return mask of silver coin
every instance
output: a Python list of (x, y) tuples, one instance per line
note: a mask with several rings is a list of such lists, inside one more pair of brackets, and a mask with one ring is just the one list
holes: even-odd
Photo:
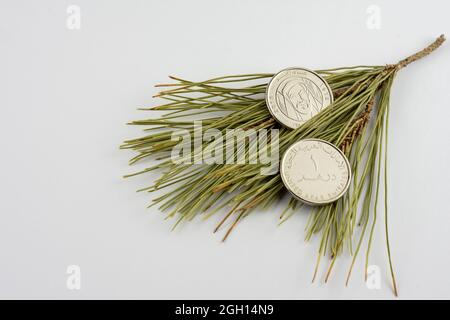
[(330, 143), (319, 139), (305, 139), (297, 142), (288, 148), (281, 159), (280, 170), (280, 174), (283, 182), (289, 192), (298, 199), (310, 205), (320, 205), (333, 202), (340, 198), (347, 190), (349, 186), (351, 178), (351, 168), (348, 159), (337, 147)]
[(270, 81), (266, 89), (266, 103), (269, 111), (275, 119), (283, 125), (290, 128), (295, 129), (317, 114), (333, 102), (333, 96), (331, 88), (323, 78), (313, 71), (302, 68), (289, 68), (281, 71), (274, 75)]

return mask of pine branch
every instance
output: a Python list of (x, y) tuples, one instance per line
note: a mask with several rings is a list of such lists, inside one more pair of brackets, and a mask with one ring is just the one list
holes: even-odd
[[(228, 129), (258, 130), (263, 129), (280, 129), (279, 146), (281, 155), (292, 143), (305, 138), (319, 138), (339, 146), (349, 158), (354, 173), (351, 187), (347, 194), (334, 203), (312, 209), (306, 231), (306, 240), (319, 233), (321, 240), (313, 280), (316, 278), (321, 259), (327, 252), (331, 258), (326, 274), (325, 281), (329, 278), (338, 256), (347, 248), (354, 257), (345, 280), (348, 285), (353, 266), (366, 234), (366, 230), (370, 230), (366, 258), (367, 267), (376, 222), (378, 192), (382, 177), (387, 191), (387, 172), (381, 175), (381, 158), (384, 150), (384, 169), (386, 170), (387, 129), (390, 91), (396, 73), (413, 62), (425, 57), (441, 46), (445, 39), (443, 34), (429, 46), (395, 64), (383, 66), (358, 66), (316, 71), (331, 86), (335, 102), (295, 130), (284, 129), (273, 119), (266, 106), (264, 96), (268, 82), (273, 75), (268, 73), (225, 76), (199, 82), (195, 82), (171, 76), (172, 83), (156, 85), (164, 89), (155, 96), (167, 102), (160, 105), (141, 109), (153, 112), (164, 111), (162, 116), (133, 121), (129, 124), (144, 127), (145, 136), (127, 140), (120, 147), (138, 152), (129, 163), (148, 161), (154, 163), (145, 169), (127, 176), (133, 176), (155, 171), (160, 172), (159, 178), (150, 186), (141, 189), (141, 191), (151, 192), (171, 187), (170, 191), (154, 199), (151, 205), (159, 205), (160, 210), (168, 212), (168, 217), (177, 217), (174, 227), (183, 221), (188, 221), (201, 214), (208, 218), (220, 212), (226, 207), (231, 207), (216, 228), (215, 232), (230, 218), (234, 216), (234, 221), (224, 236), (224, 241), (240, 221), (256, 209), (269, 207), (284, 196), (283, 185), (279, 175), (267, 176), (260, 174), (264, 164), (213, 164), (209, 165), (175, 164), (170, 158), (171, 150), (178, 142), (172, 140), (172, 134), (183, 128), (192, 135), (195, 130), (194, 119), (201, 119), (204, 129), (214, 129), (224, 136)], [(385, 223), (386, 243), (394, 293), (398, 294), (392, 263), (387, 224), (387, 196), (385, 193)], [(281, 217), (284, 222), (297, 208), (297, 202), (293, 197)], [(200, 153), (207, 149), (217, 147), (218, 141), (202, 141)], [(353, 245), (357, 219), (362, 227), (355, 251)], [(256, 157), (255, 150), (250, 148), (244, 152), (247, 158)], [(195, 158), (199, 152), (194, 150), (186, 158)], [(370, 120), (373, 125), (368, 126)]]

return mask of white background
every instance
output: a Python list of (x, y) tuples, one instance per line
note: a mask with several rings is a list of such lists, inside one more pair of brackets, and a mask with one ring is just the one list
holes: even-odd
[[(154, 84), (167, 81), (166, 75), (173, 74), (196, 80), (227, 74), (271, 72), (290, 66), (302, 66), (314, 69), (365, 64), (393, 63), (425, 46), (442, 32), (450, 36), (449, 1), (437, 1), (97, 1), (10, 1), (0, 0), (0, 298), (234, 298), (317, 299), (394, 298), (390, 289), (381, 217), (370, 262), (381, 267), (381, 290), (368, 290), (363, 280), (364, 254), (359, 257), (349, 288), (343, 285), (350, 257), (340, 259), (328, 284), (323, 283), (323, 268), (318, 283), (310, 284), (318, 242), (304, 243), (305, 216), (300, 212), (284, 225), (276, 227), (282, 205), (265, 212), (258, 212), (242, 222), (224, 245), (219, 241), (224, 233), (212, 235), (212, 231), (221, 214), (203, 222), (199, 219), (170, 233), (173, 221), (164, 221), (157, 209), (145, 210), (152, 196), (134, 192), (139, 188), (150, 184), (152, 177), (123, 180), (121, 176), (134, 170), (126, 165), (132, 153), (117, 149), (121, 141), (139, 134), (138, 129), (124, 125), (127, 121), (149, 116), (135, 108), (153, 105)], [(446, 43), (439, 51), (401, 71), (393, 87), (389, 153), (390, 217), (392, 251), (401, 298), (450, 298), (450, 212), (449, 208), (450, 116), (450, 44)], [(70, 30), (66, 27), (67, 7), (73, 3), (81, 8), (81, 30)], [(81, 290), (68, 290), (66, 268), (72, 264), (81, 266)], [(367, 8), (375, 4), (381, 11), (380, 29), (367, 28)]]

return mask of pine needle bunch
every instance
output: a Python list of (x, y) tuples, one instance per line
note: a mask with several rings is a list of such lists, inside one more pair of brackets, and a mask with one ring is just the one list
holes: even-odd
[[(365, 238), (368, 244), (365, 250), (365, 263), (367, 271), (376, 222), (379, 217), (378, 209), (379, 193), (384, 192), (384, 215), (386, 243), (394, 293), (398, 295), (390, 252), (388, 233), (387, 186), (387, 151), (390, 91), (395, 77), (400, 69), (432, 52), (444, 42), (443, 34), (431, 45), (396, 64), (383, 66), (359, 66), (315, 71), (325, 79), (333, 91), (334, 102), (297, 129), (284, 128), (276, 122), (267, 109), (264, 95), (267, 85), (273, 74), (253, 74), (226, 76), (199, 82), (190, 81), (176, 77), (169, 77), (174, 82), (156, 86), (164, 88), (156, 97), (166, 100), (164, 104), (142, 110), (163, 111), (163, 115), (142, 120), (132, 121), (131, 125), (143, 126), (145, 135), (136, 139), (126, 140), (120, 148), (133, 150), (137, 153), (130, 161), (130, 165), (140, 161), (149, 161), (153, 164), (141, 171), (130, 174), (126, 177), (157, 171), (161, 174), (151, 185), (138, 191), (151, 192), (170, 187), (166, 193), (153, 199), (151, 205), (159, 205), (159, 209), (167, 212), (167, 217), (175, 217), (174, 227), (183, 221), (191, 220), (199, 214), (206, 218), (216, 214), (224, 214), (214, 232), (219, 230), (229, 218), (233, 220), (223, 239), (227, 238), (238, 222), (258, 208), (267, 208), (282, 198), (286, 193), (279, 174), (264, 175), (260, 172), (264, 164), (259, 163), (235, 164), (179, 164), (171, 161), (171, 150), (179, 142), (171, 138), (173, 134), (183, 128), (193, 135), (196, 129), (194, 120), (202, 119), (203, 129), (213, 129), (225, 136), (228, 129), (279, 129), (279, 155), (283, 154), (288, 147), (300, 139), (309, 138), (323, 139), (341, 148), (349, 160), (352, 168), (352, 180), (350, 188), (344, 196), (332, 204), (308, 208), (309, 218), (305, 229), (307, 241), (316, 235), (320, 238), (320, 243), (313, 281), (316, 277), (323, 256), (330, 255), (330, 259), (325, 276), (327, 282), (338, 256), (346, 249), (353, 256), (347, 277), (347, 284), (354, 264)], [(282, 223), (303, 205), (292, 197), (280, 217)], [(248, 148), (241, 150), (248, 160), (258, 158), (255, 142), (248, 142)], [(191, 141), (200, 144), (200, 151), (217, 147), (217, 140), (206, 141)], [(195, 159), (199, 157), (199, 150), (194, 149), (188, 157)]]

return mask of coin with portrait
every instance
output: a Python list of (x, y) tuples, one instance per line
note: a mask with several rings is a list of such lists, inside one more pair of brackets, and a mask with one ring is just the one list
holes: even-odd
[(332, 90), (324, 79), (319, 75), (313, 71), (302, 68), (290, 68), (281, 71), (274, 75), (268, 85), (266, 91), (266, 103), (269, 111), (276, 120), (285, 126), (290, 128), (295, 129), (313, 117), (333, 102), (333, 97)]

